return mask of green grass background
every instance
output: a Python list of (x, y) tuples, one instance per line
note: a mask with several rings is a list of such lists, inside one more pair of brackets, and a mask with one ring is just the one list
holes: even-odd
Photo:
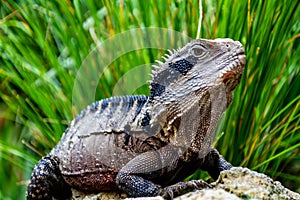
[[(169, 28), (185, 34), (192, 38), (196, 37), (199, 14), (199, 5), (197, 0), (133, 1), (120, 0), (116, 1), (63, 0), (59, 1), (27, 0), (1, 0), (0, 5), (0, 152), (0, 199), (24, 199), (27, 182), (34, 165), (43, 155), (47, 154), (59, 140), (61, 135), (78, 110), (72, 107), (72, 92), (76, 75), (83, 61), (97, 45), (113, 35), (135, 28), (154, 27)], [(274, 0), (270, 1), (248, 0), (203, 0), (203, 18), (200, 37), (205, 38), (227, 37), (241, 41), (245, 48), (247, 56), (247, 63), (242, 80), (235, 92), (233, 102), (222, 119), (215, 144), (224, 157), (235, 165), (247, 167), (267, 174), (275, 179), (284, 181), (285, 185), (295, 190), (300, 189), (300, 108), (300, 2), (291, 0)], [(135, 51), (122, 56), (110, 65), (109, 69), (96, 85), (96, 99), (110, 97), (115, 84), (127, 72), (136, 66), (147, 63), (153, 63), (155, 59), (159, 59), (166, 52), (154, 49)], [(140, 94), (149, 94), (148, 86), (143, 86), (134, 92)], [(206, 178), (206, 174), (197, 173), (192, 178)]]

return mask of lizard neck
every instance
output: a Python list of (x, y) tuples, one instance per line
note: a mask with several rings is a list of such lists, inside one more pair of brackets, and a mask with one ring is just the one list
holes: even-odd
[(226, 108), (228, 104), (227, 101), (231, 99), (231, 95), (227, 94), (227, 92), (217, 87), (213, 88), (204, 88), (201, 89), (178, 94), (178, 92), (168, 96), (160, 96), (160, 98), (153, 99), (149, 98), (141, 114), (141, 126), (146, 132), (159, 138), (163, 141), (182, 149), (188, 149), (193, 152), (201, 152), (204, 156), (208, 152), (214, 139), (214, 135), (217, 124)]

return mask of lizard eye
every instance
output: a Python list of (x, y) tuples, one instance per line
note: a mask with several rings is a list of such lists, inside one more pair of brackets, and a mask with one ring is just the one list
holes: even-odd
[(193, 55), (193, 56), (198, 58), (198, 59), (203, 57), (205, 56), (207, 52), (205, 48), (200, 45), (196, 45), (192, 47), (190, 51), (190, 54)]

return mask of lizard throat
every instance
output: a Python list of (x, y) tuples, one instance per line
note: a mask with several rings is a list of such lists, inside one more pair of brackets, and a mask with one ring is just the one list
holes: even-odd
[(229, 66), (228, 64), (227, 70), (222, 76), (222, 81), (226, 87), (229, 91), (233, 91), (239, 83), (241, 79), (243, 71), (244, 71), (244, 67), (246, 60), (246, 58), (243, 51), (236, 55), (237, 59), (233, 61)]

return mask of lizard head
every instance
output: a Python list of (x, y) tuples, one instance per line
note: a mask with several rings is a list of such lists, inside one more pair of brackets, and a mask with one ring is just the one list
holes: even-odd
[(205, 89), (209, 89), (212, 87), (221, 86), (225, 88), (227, 93), (231, 93), (237, 86), (241, 79), (246, 59), (243, 48), (240, 42), (229, 39), (217, 39), (213, 40), (200, 39), (192, 41), (182, 48), (178, 50), (170, 51), (170, 55), (166, 55), (164, 63), (160, 62), (158, 66), (155, 66), (152, 74), (152, 80), (150, 83), (150, 88), (151, 92), (150, 96), (150, 100), (159, 99), (164, 99), (162, 96), (171, 95), (170, 98), (178, 96), (188, 95), (190, 92), (194, 93), (201, 92)]
[[(170, 51), (170, 55), (166, 55), (165, 62), (158, 62), (158, 66), (153, 66), (152, 79), (150, 82), (150, 95), (141, 120), (141, 125), (147, 133), (153, 134), (158, 133), (160, 138), (164, 138), (166, 142), (170, 142), (174, 145), (186, 149), (192, 149), (192, 152), (201, 152), (204, 156), (208, 152), (212, 143), (217, 123), (220, 119), (222, 114), (230, 103), (232, 98), (232, 92), (236, 87), (241, 79), (246, 59), (241, 43), (230, 39), (219, 39), (211, 40), (199, 39), (190, 42), (182, 48), (178, 50)], [(189, 160), (189, 155), (185, 157)]]

